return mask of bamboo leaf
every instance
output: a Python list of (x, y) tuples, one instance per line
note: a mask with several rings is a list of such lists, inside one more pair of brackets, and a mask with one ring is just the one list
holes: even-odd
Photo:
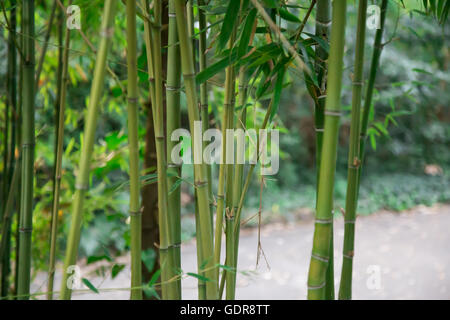
[(291, 22), (301, 23), (301, 21), (298, 17), (291, 13), (286, 9), (284, 8), (280, 8), (278, 11), (279, 16), (284, 20)]
[(225, 16), (224, 20), (222, 24), (222, 28), (219, 37), (217, 48), (218, 51), (222, 51), (225, 47), (230, 38), (233, 31), (234, 26), (238, 18), (239, 14), (240, 5), (240, 1), (230, 1)]
[(125, 266), (124, 264), (114, 264), (112, 268), (111, 275), (112, 279), (116, 278), (119, 273), (124, 270)]
[(177, 179), (173, 185), (172, 185), (171, 189), (170, 189), (168, 194), (170, 195), (171, 194), (176, 190), (177, 190), (180, 185), (181, 185), (182, 181), (182, 179), (178, 179), (178, 181)]
[(198, 279), (205, 282), (208, 282), (212, 281), (208, 278), (204, 276), (194, 273), (189, 272), (185, 274), (187, 274), (187, 275)]
[(271, 113), (269, 122), (271, 122), (273, 119), (278, 110), (281, 97), (281, 93), (283, 88), (283, 84), (285, 72), (285, 67), (282, 67), (278, 73), (274, 91), (274, 95)]
[(97, 294), (99, 294), (99, 292), (97, 288), (95, 288), (95, 287), (88, 279), (84, 278), (82, 278), (82, 282), (92, 291)]
[(207, 68), (201, 72), (197, 74), (196, 79), (196, 81), (198, 85), (203, 83), (207, 81), (211, 78), (218, 73), (222, 71), (228, 66), (233, 63), (236, 62), (238, 56), (236, 52), (232, 52), (230, 55), (222, 59), (211, 65)]
[(242, 33), (238, 49), (238, 56), (240, 57), (244, 56), (247, 52), (248, 51), (249, 43), (252, 31), (256, 17), (257, 10), (256, 9), (252, 9), (247, 16)]

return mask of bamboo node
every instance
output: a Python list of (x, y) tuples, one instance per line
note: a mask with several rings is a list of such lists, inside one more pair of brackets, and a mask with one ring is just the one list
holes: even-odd
[(326, 99), (327, 95), (322, 95), (318, 97), (319, 101), (321, 99)]
[(114, 28), (112, 27), (108, 28), (107, 28), (101, 31), (100, 36), (101, 34), (101, 37), (107, 38), (111, 38), (113, 36), (114, 32)]
[(228, 221), (234, 221), (235, 219), (234, 213), (234, 209), (233, 208), (230, 212), (229, 208), (226, 208), (226, 214), (225, 214)]
[(308, 285), (308, 290), (318, 290), (324, 288), (326, 284), (326, 282), (323, 282), (323, 283), (317, 286), (314, 286)]
[(353, 259), (354, 255), (354, 251), (350, 251), (346, 254), (343, 254), (343, 256), (344, 258)]
[(195, 78), (196, 74), (194, 73), (190, 74), (183, 74), (183, 76), (185, 79), (188, 78)]
[(318, 132), (324, 132), (324, 128), (315, 128), (315, 131)]
[(35, 143), (33, 142), (31, 143), (22, 143), (22, 148), (27, 148), (36, 146), (35, 145)]
[(332, 22), (331, 20), (323, 21), (317, 20), (316, 18), (316, 24), (317, 24), (323, 27), (330, 27)]
[(142, 216), (142, 210), (136, 211), (131, 211), (130, 209), (129, 213), (130, 217), (133, 217)]
[(167, 249), (174, 248), (180, 248), (181, 247), (181, 243), (179, 242), (180, 243), (175, 243), (171, 245), (168, 246)]
[(325, 110), (324, 113), (326, 116), (341, 117), (342, 115), (343, 114), (339, 111), (331, 110)]
[(176, 18), (176, 13), (169, 13), (168, 16), (170, 18)]
[(363, 82), (361, 81), (354, 81), (352, 82), (353, 86), (363, 86)]
[(76, 184), (75, 187), (76, 190), (85, 191), (89, 189), (89, 186), (86, 184)]
[(127, 99), (129, 103), (138, 103), (138, 99), (139, 101), (138, 97), (128, 97), (128, 99)]
[(353, 162), (353, 166), (356, 166), (354, 167), (359, 168), (361, 164), (361, 162), (359, 158), (358, 157), (354, 157)]
[(174, 86), (170, 86), (166, 84), (165, 86), (167, 91), (172, 91), (176, 92), (180, 91), (181, 87)]
[(324, 257), (314, 254), (311, 255), (312, 258), (322, 262), (328, 263), (329, 262), (329, 258)]
[(198, 181), (200, 182), (195, 182), (194, 186), (197, 188), (202, 188), (207, 186), (208, 184), (208, 182), (206, 181)]
[(317, 224), (331, 224), (333, 221), (333, 219), (316, 219), (315, 222)]
[(19, 232), (22, 233), (32, 233), (33, 228), (31, 227), (27, 228), (23, 227), (24, 228), (19, 228)]

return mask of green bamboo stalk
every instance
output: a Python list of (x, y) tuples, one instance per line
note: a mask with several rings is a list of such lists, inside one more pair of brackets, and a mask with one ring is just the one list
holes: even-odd
[[(206, 69), (207, 65), (206, 53), (207, 49), (207, 37), (206, 33), (207, 23), (204, 9), (200, 7), (205, 5), (205, 0), (199, 0), (198, 3), (199, 4), (198, 11), (199, 29), (204, 31), (199, 34), (199, 71), (201, 72)], [(205, 80), (200, 86), (200, 104), (202, 127), (202, 136), (209, 128), (209, 115), (208, 92), (207, 82)], [(214, 202), (212, 190), (212, 170), (211, 165), (207, 165), (208, 195), (209, 199), (211, 218), (211, 231), (213, 235), (213, 222)], [(199, 279), (199, 299), (206, 299), (206, 284)], [(198, 246), (200, 252), (198, 252), (199, 261), (203, 260), (202, 254), (199, 254), (202, 250), (200, 243)], [(204, 149), (208, 143), (205, 140), (202, 144)], [(200, 229), (198, 233), (201, 234)], [(195, 48), (194, 53), (195, 55)]]
[(106, 0), (103, 14), (101, 32), (102, 38), (97, 55), (94, 74), (84, 132), (84, 141), (81, 153), (80, 168), (76, 180), (76, 192), (73, 202), (71, 223), (67, 245), (60, 295), (60, 299), (65, 300), (70, 300), (72, 288), (68, 286), (68, 279), (69, 277), (68, 268), (76, 263), (81, 231), (83, 214), (83, 206), (84, 198), (89, 186), (89, 172), (91, 157), (93, 149), (98, 116), (100, 109), (100, 101), (103, 91), (106, 68), (107, 56), (111, 43), (111, 39), (113, 35), (114, 15), (117, 0)]
[[(247, 117), (247, 110), (245, 106), (247, 101), (248, 80), (247, 80), (245, 67), (241, 67), (239, 73), (239, 99), (238, 104), (242, 109), (236, 125), (236, 129), (246, 130), (245, 124)], [(232, 212), (236, 213), (239, 208), (240, 195), (242, 194), (243, 186), (243, 182), (244, 164), (238, 164), (237, 161), (234, 167), (233, 192), (233, 207)], [(227, 286), (227, 293), (230, 289), (230, 299), (235, 299), (236, 275), (238, 255), (238, 246), (234, 242), (232, 265), (234, 272), (227, 272), (227, 275), (230, 274), (226, 282), (229, 283), (229, 289)], [(239, 159), (243, 156), (245, 156), (245, 146), (237, 142), (236, 159)], [(234, 235), (233, 242), (236, 237), (240, 237), (238, 235)], [(235, 224), (240, 224), (236, 220)], [(234, 229), (234, 225), (229, 227)]]
[(67, 87), (69, 79), (68, 74), (68, 70), (70, 42), (70, 29), (66, 29), (63, 57), (62, 60), (62, 70), (59, 98), (60, 98), (59, 104), (58, 117), (57, 125), (58, 123), (56, 142), (57, 142), (56, 149), (56, 157), (54, 183), (53, 203), (52, 214), (50, 248), (50, 253), (47, 288), (47, 300), (53, 300), (53, 289), (55, 269), (56, 259), (57, 238), (58, 222), (58, 217), (60, 194), (60, 190), (62, 175), (62, 160), (64, 136), (64, 127)]
[(346, 10), (347, 4), (346, 0), (333, 1), (333, 10), (329, 66), (325, 115), (325, 121), (322, 153), (319, 178), (319, 185), (314, 236), (313, 247), (308, 278), (308, 299), (326, 299), (326, 275), (329, 263), (331, 238), (332, 234), (332, 221), (334, 177), (336, 168), (337, 142), (339, 126), (340, 106), (343, 66), (343, 59), (345, 40)]
[[(316, 140), (316, 174), (317, 178), (316, 189), (316, 193), (318, 192), (318, 188), (321, 154), (323, 137), (324, 125), (324, 115), (326, 91), (326, 77), (328, 65), (327, 66), (328, 53), (322, 46), (318, 45), (316, 51), (316, 60), (315, 67), (319, 86), (316, 99), (314, 116), (315, 120)], [(329, 42), (329, 37), (331, 21), (331, 0), (318, 0), (317, 3), (316, 26), (316, 36), (321, 38), (325, 41)], [(326, 297), (327, 300), (334, 300), (335, 296), (334, 289), (334, 257), (333, 230), (332, 232), (330, 246), (330, 251), (329, 264), (327, 272)], [(332, 225), (332, 230), (334, 229)]]
[[(206, 81), (200, 85), (200, 105), (201, 111), (202, 129), (203, 133), (209, 129), (209, 114), (208, 91), (208, 86)], [(206, 31), (200, 33), (199, 38), (199, 71), (201, 72), (206, 69), (207, 65), (206, 53), (207, 49), (207, 36)], [(211, 214), (213, 217), (214, 205), (214, 200), (212, 190), (212, 169), (211, 165), (208, 165), (207, 168), (208, 191), (210, 202), (210, 208)], [(199, 18), (199, 30), (206, 30), (207, 26), (206, 16), (204, 10), (200, 7), (198, 8)], [(205, 1), (203, 0), (198, 0), (199, 6), (205, 6)], [(204, 142), (204, 147), (206, 147), (207, 142)], [(213, 225), (211, 225), (212, 231), (213, 229)], [(213, 221), (212, 217), (210, 221)]]
[[(225, 69), (225, 90), (222, 129), (222, 162), (219, 168), (219, 175), (218, 202), (216, 215), (220, 225), (216, 224), (216, 241), (215, 248), (219, 252), (215, 252), (216, 264), (221, 262), (216, 260), (220, 258), (220, 252), (223, 223), (222, 220), (225, 214), (226, 246), (225, 265), (231, 268), (234, 264), (234, 240), (233, 236), (234, 214), (232, 210), (233, 182), (233, 164), (227, 164), (227, 153), (226, 147), (228, 143), (235, 143), (232, 141), (227, 143), (227, 129), (234, 129), (234, 114), (235, 104), (234, 100), (235, 92), (235, 68), (232, 63)], [(227, 299), (232, 300), (233, 292), (232, 272), (227, 272), (226, 277)], [(228, 47), (231, 48), (234, 44), (237, 28), (234, 26), (229, 42)], [(222, 173), (222, 180), (219, 179)]]
[[(172, 217), (168, 215), (167, 169), (166, 150), (164, 129), (163, 80), (161, 48), (161, 34), (162, 0), (153, 0), (154, 18), (154, 23), (152, 24), (153, 48), (155, 92), (155, 103), (151, 103), (154, 110), (154, 122), (157, 156), (158, 186), (158, 204), (160, 220), (160, 229), (164, 228), (167, 236), (160, 239), (160, 252), (167, 251), (167, 260), (161, 264), (161, 267), (167, 269), (167, 299), (180, 299), (181, 295), (178, 291), (178, 284), (171, 279), (176, 276), (175, 264), (175, 250), (173, 232), (173, 222)], [(165, 234), (160, 231), (160, 236)]]
[(55, 17), (56, 10), (57, 6), (59, 0), (54, 0), (51, 10), (51, 12), (46, 33), (42, 50), (37, 66), (36, 71), (36, 81), (35, 88), (38, 89), (39, 85), (40, 77), (45, 59), (47, 51), (52, 28)]
[[(23, 133), (22, 132), (22, 121), (23, 97), (22, 93), (24, 80), (24, 59), (19, 59), (19, 67), (18, 96), (17, 110), (15, 124), (16, 122), (16, 132), (17, 146), (21, 146)], [(14, 287), (14, 293), (18, 293), (19, 271), (19, 261), (20, 239), (20, 232), (19, 228), (16, 228), (15, 237), (16, 246), (15, 249), (15, 256)], [(22, 186), (18, 186), (16, 190), (16, 225), (19, 226), (21, 219), (21, 212)], [(23, 50), (23, 37), (22, 33), (17, 35), (19, 41), (18, 42), (22, 45), (21, 50)], [(23, 163), (22, 162), (22, 153), (18, 149), (19, 159), (19, 164)], [(24, 28), (24, 19), (21, 17), (20, 21), (21, 25), (21, 30), (25, 29)], [(20, 173), (20, 174), (22, 178), (22, 173)]]
[[(217, 288), (218, 287), (216, 270), (218, 267), (214, 265), (213, 256), (213, 237), (211, 229), (211, 215), (209, 205), (207, 171), (206, 165), (203, 163), (199, 164), (194, 164), (194, 174), (198, 208), (202, 238), (202, 247), (203, 255), (206, 265), (206, 277), (210, 280), (206, 283), (207, 299), (217, 299), (218, 295)], [(195, 142), (194, 122), (200, 120), (198, 105), (198, 101), (196, 89), (194, 59), (192, 55), (192, 43), (189, 38), (186, 28), (186, 10), (184, 0), (175, 0), (176, 15), (182, 63), (182, 69), (186, 93), (188, 109), (190, 128), (194, 134), (193, 141)], [(197, 154), (199, 146), (193, 144), (194, 155)]]
[(127, 29), (127, 66), (128, 86), (127, 90), (128, 100), (127, 106), (128, 112), (128, 128), (130, 173), (130, 215), (131, 237), (131, 300), (142, 300), (142, 290), (141, 249), (141, 227), (142, 219), (140, 201), (139, 156), (138, 129), (139, 125), (138, 116), (138, 105), (139, 99), (138, 92), (137, 55), (136, 8), (136, 0), (126, 0)]
[(4, 298), (8, 295), (10, 266), (9, 261), (10, 257), (11, 233), (11, 225), (13, 212), (14, 201), (15, 195), (19, 180), (20, 176), (20, 169), (19, 164), (18, 157), (15, 158), (13, 174), (7, 199), (1, 227), (1, 235), (2, 235), (0, 247), (0, 257), (2, 257), (2, 282), (1, 293), (0, 298)]
[(35, 85), (35, 55), (34, 32), (35, 27), (34, 12), (34, 0), (25, 0), (22, 2), (23, 36), (23, 85), (22, 92), (23, 106), (22, 129), (22, 160), (21, 203), (21, 216), (19, 228), (20, 245), (19, 249), (18, 284), (18, 295), (20, 300), (27, 300), (29, 297), (31, 269), (31, 243), (33, 200), (34, 162), (35, 125), (34, 121)]
[[(145, 39), (146, 43), (150, 86), (150, 93), (155, 132), (155, 138), (157, 158), (158, 188), (158, 212), (160, 233), (160, 241), (159, 245), (160, 253), (161, 277), (162, 282), (161, 286), (163, 299), (176, 299), (181, 295), (178, 291), (179, 286), (176, 281), (171, 280), (176, 274), (177, 271), (174, 266), (175, 260), (175, 249), (173, 237), (172, 238), (173, 224), (171, 218), (168, 214), (168, 202), (166, 150), (164, 130), (162, 71), (161, 40), (161, 1), (156, 1), (153, 3), (154, 17), (154, 21), (145, 20), (144, 25), (146, 35)], [(146, 0), (146, 12), (148, 16), (149, 5), (149, 1)]]
[[(236, 160), (234, 168), (232, 210), (233, 214), (236, 214), (239, 209), (239, 205), (240, 197), (242, 193), (244, 184), (243, 183), (244, 164), (238, 164), (238, 160), (245, 156), (245, 141), (242, 145), (238, 142), (236, 146), (237, 147), (236, 154)], [(246, 68), (242, 66), (239, 70), (238, 93), (239, 100), (237, 105), (242, 109), (235, 127), (236, 129), (246, 131), (247, 110), (246, 106), (248, 95), (248, 80), (246, 74)], [(229, 290), (229, 298), (234, 300), (236, 287), (236, 276), (238, 257), (238, 248), (240, 227), (240, 217), (233, 223), (235, 224), (229, 226), (233, 233), (232, 235), (233, 239), (233, 257), (231, 263), (234, 272), (227, 272), (227, 296)], [(255, 32), (252, 32), (249, 43), (250, 47), (254, 41)], [(255, 19), (255, 28), (257, 22)], [(239, 226), (236, 230), (235, 226)]]
[[(169, 0), (169, 35), (168, 44), (167, 67), (166, 99), (167, 107), (167, 145), (168, 167), (168, 172), (172, 174), (167, 179), (168, 189), (173, 191), (168, 195), (168, 210), (169, 214), (172, 218), (173, 238), (175, 261), (175, 268), (181, 271), (181, 253), (180, 249), (181, 243), (181, 189), (179, 185), (173, 189), (176, 184), (179, 176), (181, 178), (181, 166), (172, 163), (171, 156), (172, 150), (176, 144), (170, 138), (173, 132), (181, 127), (180, 93), (181, 87), (181, 61), (175, 13), (174, 0)], [(177, 279), (179, 297), (181, 300), (181, 279)]]
[(352, 273), (354, 250), (355, 225), (357, 205), (357, 188), (358, 174), (360, 163), (359, 147), (360, 125), (360, 112), (363, 82), (364, 60), (364, 52), (366, 25), (367, 9), (367, 0), (361, 0), (359, 3), (357, 32), (352, 94), (352, 109), (350, 135), (350, 141), (348, 161), (348, 178), (345, 213), (345, 229), (344, 238), (343, 261), (340, 285), (339, 294), (339, 299), (351, 299), (352, 287)]
[(256, 166), (260, 159), (260, 141), (259, 136), (260, 130), (266, 129), (269, 123), (270, 116), (272, 112), (272, 108), (274, 99), (273, 97), (266, 112), (263, 122), (257, 132), (258, 137), (257, 138), (256, 148), (257, 152), (257, 159), (256, 163), (252, 163), (249, 168), (240, 194), (238, 205), (236, 211), (235, 217), (234, 232), (234, 236), (235, 262), (234, 269), (238, 268), (237, 267), (237, 262), (239, 243), (240, 237), (239, 239), (240, 232), (241, 216), (244, 204), (245, 198), (247, 194), (250, 185), (254, 170)]
[[(206, 282), (201, 278), (205, 277), (205, 273), (203, 271), (204, 265), (203, 267), (204, 258), (203, 256), (202, 239), (200, 224), (200, 219), (198, 209), (199, 211), (197, 202), (195, 202), (195, 218), (196, 238), (197, 260), (197, 273), (201, 276), (197, 279), (198, 285), (198, 300), (206, 300)], [(187, 22), (187, 26), (188, 34), (192, 42), (192, 51), (194, 59), (194, 64), (196, 67), (196, 55), (195, 40), (194, 36), (195, 30), (194, 26), (195, 22), (193, 7), (193, 0), (187, 0), (186, 4)], [(196, 200), (197, 198), (197, 192), (195, 189), (194, 194)], [(204, 127), (202, 122), (202, 137), (203, 135), (203, 129)], [(200, 95), (200, 105), (202, 98)], [(208, 185), (208, 191), (210, 188)], [(205, 142), (202, 144), (205, 145)]]
[[(8, 37), (8, 60), (7, 83), (7, 109), (11, 108), (11, 114), (10, 118), (12, 123), (10, 144), (9, 145), (9, 167), (8, 178), (4, 181), (10, 181), (10, 185), (9, 189), (11, 194), (11, 188), (14, 183), (15, 172), (19, 166), (16, 153), (16, 143), (18, 138), (17, 129), (17, 85), (16, 81), (17, 63), (17, 53), (15, 45), (16, 41), (17, 12), (16, 7), (16, 0), (10, 1), (11, 6), (9, 24), (10, 22), (10, 31)], [(10, 262), (11, 240), (11, 220), (10, 220), (2, 225), (2, 229), (6, 224), (6, 231), (2, 231), (2, 242), (6, 241), (5, 246), (5, 250), (0, 253), (1, 265), (1, 296), (6, 296), (9, 288), (9, 276), (11, 267)], [(6, 202), (3, 212), (3, 218), (9, 214)], [(7, 123), (9, 122), (8, 113), (6, 111), (7, 117), (5, 118)], [(14, 195), (16, 192), (16, 188), (14, 188)], [(7, 140), (5, 135), (5, 142), (9, 141)]]
[[(376, 32), (374, 43), (373, 53), (371, 62), (371, 66), (368, 79), (367, 89), (364, 103), (363, 110), (362, 123), (361, 121), (359, 156), (360, 154), (361, 164), (364, 160), (365, 150), (365, 143), (366, 139), (369, 120), (369, 115), (372, 102), (373, 95), (376, 77), (379, 66), (380, 59), (383, 48), (382, 40), (384, 31), (388, 5), (388, 0), (382, 0), (381, 6), (380, 19), (380, 28)], [(359, 192), (360, 179), (362, 168), (362, 164), (358, 174), (358, 194)]]

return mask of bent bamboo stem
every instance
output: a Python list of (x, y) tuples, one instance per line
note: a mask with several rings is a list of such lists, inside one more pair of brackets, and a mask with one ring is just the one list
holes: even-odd
[(58, 218), (60, 191), (62, 172), (62, 160), (64, 136), (64, 127), (67, 85), (69, 80), (68, 73), (69, 52), (70, 44), (70, 29), (66, 28), (65, 42), (64, 47), (62, 66), (61, 84), (60, 86), (58, 118), (57, 141), (56, 154), (55, 173), (54, 180), (55, 182), (53, 198), (52, 217), (51, 229), (50, 250), (49, 271), (48, 269), (47, 300), (53, 300), (53, 290), (56, 256)]
[(106, 69), (106, 60), (113, 34), (114, 12), (117, 4), (117, 0), (106, 0), (103, 14), (101, 32), (102, 38), (97, 55), (93, 81), (92, 84), (85, 129), (84, 130), (84, 141), (81, 154), (80, 167), (76, 180), (76, 190), (73, 203), (71, 223), (67, 245), (60, 295), (60, 299), (67, 300), (71, 299), (72, 286), (68, 283), (70, 267), (76, 264), (78, 250), (80, 238), (83, 214), (83, 209), (84, 198), (89, 186), (89, 172), (91, 157), (93, 149), (98, 116), (100, 109), (100, 100), (102, 96)]
[(363, 82), (364, 58), (364, 50), (366, 26), (367, 6), (367, 0), (360, 0), (359, 5), (354, 69), (352, 96), (352, 106), (350, 136), (350, 142), (348, 160), (348, 175), (345, 214), (345, 226), (343, 256), (343, 261), (339, 293), (339, 299), (351, 299), (352, 288), (352, 273), (354, 250), (355, 225), (357, 204), (357, 189), (358, 173), (360, 165), (359, 145), (360, 127), (360, 112)]

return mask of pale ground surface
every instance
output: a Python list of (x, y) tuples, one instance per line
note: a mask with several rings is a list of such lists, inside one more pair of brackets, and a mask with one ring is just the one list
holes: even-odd
[[(358, 219), (356, 226), (356, 253), (354, 261), (354, 284), (353, 295), (354, 299), (450, 299), (450, 205), (439, 205), (432, 208), (420, 207), (401, 213), (382, 212)], [(270, 270), (263, 258), (260, 264), (256, 269), (257, 229), (243, 230), (240, 242), (239, 269), (247, 274), (238, 274), (237, 299), (305, 299), (307, 275), (312, 244), (313, 222), (309, 220), (293, 224), (273, 224), (262, 228), (261, 240)], [(110, 277), (103, 279), (89, 273), (90, 268), (82, 268), (84, 277), (88, 278), (98, 289), (129, 287), (130, 277), (128, 267), (112, 281)], [(342, 259), (343, 219), (338, 218), (335, 223), (336, 285), (338, 289)], [(196, 272), (196, 250), (193, 241), (182, 245), (182, 267), (185, 272)], [(128, 291), (102, 291), (100, 295), (89, 292), (73, 294), (73, 299), (129, 299)], [(188, 278), (183, 281), (183, 299), (196, 299), (196, 279)], [(34, 282), (32, 292), (45, 291), (45, 274), (40, 274)], [(122, 257), (119, 262), (129, 264), (129, 257)], [(56, 281), (59, 290), (60, 274), (57, 274)], [(380, 285), (377, 289), (377, 278)]]

